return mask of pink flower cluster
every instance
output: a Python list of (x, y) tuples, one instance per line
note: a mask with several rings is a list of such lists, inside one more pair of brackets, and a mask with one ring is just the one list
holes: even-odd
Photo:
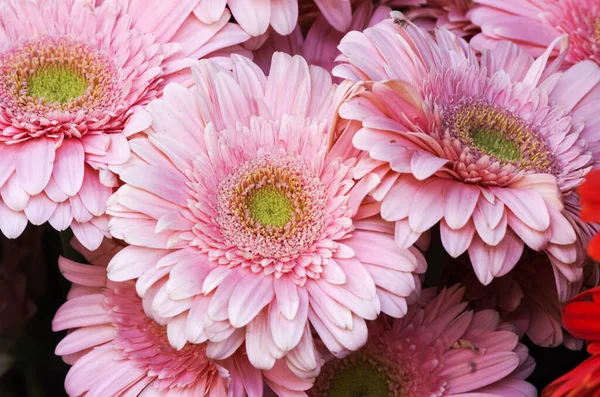
[[(559, 312), (569, 299), (600, 281), (599, 265), (586, 257), (586, 247), (600, 226), (580, 220), (578, 189), (590, 171), (600, 167), (600, 4), (595, 0), (308, 0), (0, 0), (0, 230), (7, 238), (18, 238), (29, 223), (74, 232), (72, 244), (90, 264), (61, 256), (57, 266), (73, 287), (52, 323), (54, 331), (69, 331), (55, 351), (72, 367), (64, 385), (69, 396), (291, 396), (537, 396), (537, 391), (526, 379), (536, 366), (521, 339), (525, 334), (535, 345), (580, 348), (583, 343), (563, 329)], [(449, 258), (443, 263), (428, 261), (430, 250)]]

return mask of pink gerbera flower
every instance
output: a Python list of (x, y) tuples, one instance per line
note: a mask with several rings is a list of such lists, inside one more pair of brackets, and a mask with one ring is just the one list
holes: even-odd
[(227, 15), (212, 26), (203, 25), (192, 12), (200, 0), (181, 1), (176, 3), (155, 0), (143, 2), (131, 0), (105, 1), (97, 7), (84, 0), (7, 0), (0, 4), (0, 228), (6, 237), (14, 238), (20, 235), (28, 222), (38, 225), (48, 221), (56, 230), (63, 230), (71, 226), (76, 236), (89, 248), (97, 248), (106, 232), (105, 203), (117, 181), (108, 170), (108, 165), (121, 164), (129, 158), (130, 152), (123, 129), (134, 107), (146, 103), (157, 95), (167, 82), (189, 80), (190, 74), (186, 70), (192, 60), (213, 51), (242, 41), (248, 37), (236, 26), (227, 22)]
[[(206, 344), (181, 346), (176, 350), (171, 344), (179, 345), (182, 335), (177, 333), (174, 327), (160, 325), (161, 318), (153, 318), (138, 296), (133, 282), (114, 283), (106, 279), (106, 263), (123, 247), (106, 239), (97, 252), (91, 253), (79, 248), (85, 256), (93, 261), (93, 265), (86, 265), (60, 257), (59, 262), (60, 270), (68, 280), (74, 283), (70, 291), (67, 302), (58, 310), (53, 322), (54, 331), (71, 330), (56, 348), (56, 353), (72, 366), (66, 378), (65, 387), (69, 396), (199, 396), (216, 397), (237, 396), (263, 396), (263, 374), (251, 366), (243, 352), (239, 351), (228, 360), (217, 364), (210, 361), (206, 355)], [(272, 370), (264, 373), (265, 380), (281, 396), (308, 389), (313, 383), (293, 376), (284, 364), (278, 363)]]
[(341, 158), (336, 146), (328, 152), (328, 122), (334, 110), (333, 104), (344, 91), (337, 90), (326, 70), (308, 66), (302, 58), (275, 53), (269, 78), (245, 57), (233, 56), (233, 72), (227, 71), (211, 61), (202, 61), (194, 70), (198, 89), (194, 92), (177, 85), (167, 86), (163, 99), (150, 103), (146, 110), (147, 128), (131, 142), (133, 158), (117, 171), (125, 184), (109, 199), (110, 228), (113, 235), (132, 244), (114, 258), (108, 269), (111, 280), (137, 279), (138, 292), (157, 316), (171, 318), (172, 326), (194, 344), (209, 339), (207, 355), (214, 359), (225, 359), (244, 342), (251, 363), (258, 368), (270, 369), (281, 356), (296, 373), (310, 377), (319, 370), (319, 358), (314, 348), (310, 323), (330, 350), (339, 356), (364, 344), (368, 335), (365, 319), (375, 319), (380, 310), (400, 318), (406, 311), (406, 300), (420, 285), (415, 273), (424, 272), (425, 262), (417, 249), (397, 249), (392, 236), (393, 225), (378, 218), (378, 203), (361, 205), (364, 197), (379, 181), (374, 174), (355, 184), (353, 177), (355, 158)]
[[(540, 56), (555, 39), (564, 34), (568, 34), (572, 42), (566, 58), (566, 64), (571, 65), (583, 60), (593, 60), (600, 65), (600, 3), (596, 0), (509, 0), (505, 1), (485, 0), (472, 0), (478, 4), (468, 15), (473, 24), (481, 27), (482, 32), (472, 39), (471, 45), (478, 50), (493, 48), (501, 40), (509, 40), (518, 44), (532, 56)], [(555, 50), (551, 55), (558, 56), (559, 51)]]
[(533, 371), (535, 365), (525, 346), (521, 344), (511, 325), (500, 321), (498, 313), (492, 310), (474, 312), (466, 309), (467, 303), (461, 301), (463, 290), (454, 286), (443, 290), (427, 304), (412, 304), (404, 318), (392, 320), (384, 316), (369, 326), (370, 335), (369, 340), (363, 348), (341, 360), (332, 360), (325, 364), (313, 388), (307, 393), (312, 397), (357, 396), (500, 396), (537, 396), (536, 388), (523, 380)]
[(350, 32), (339, 45), (346, 63), (333, 69), (336, 75), (356, 80), (374, 80), (339, 109), (342, 118), (361, 121), (363, 127), (355, 134), (341, 137), (366, 153), (357, 166), (356, 178), (373, 171), (383, 180), (371, 195), (382, 202), (381, 213), (384, 219), (396, 222), (396, 241), (401, 246), (409, 246), (423, 233), (439, 222), (442, 244), (454, 258), (467, 251), (478, 278), (484, 285), (509, 272), (521, 256), (525, 244), (536, 251), (545, 251), (556, 269), (569, 282), (576, 282), (582, 277), (583, 247), (577, 236), (586, 232), (577, 217), (576, 201), (569, 198), (595, 163), (589, 150), (599, 145), (595, 127), (600, 120), (595, 104), (600, 98), (600, 67), (589, 61), (583, 62), (562, 73), (557, 72), (561, 60), (547, 65), (548, 55), (560, 43), (565, 55), (567, 37), (561, 37), (535, 62), (514, 44), (504, 41), (492, 51), (484, 51), (480, 61), (464, 41), (448, 31), (437, 30), (437, 40), (396, 14), (394, 18), (362, 32)]

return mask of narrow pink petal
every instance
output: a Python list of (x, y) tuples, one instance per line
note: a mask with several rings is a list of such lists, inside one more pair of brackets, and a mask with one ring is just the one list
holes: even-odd
[(550, 219), (546, 204), (540, 194), (532, 190), (519, 190), (507, 188), (491, 188), (491, 190), (497, 198), (501, 200), (523, 223), (532, 228), (539, 231), (544, 231), (550, 226)]
[(89, 250), (93, 251), (99, 247), (104, 237), (104, 233), (90, 222), (85, 223), (73, 222), (71, 224), (71, 228), (75, 236), (83, 246)]
[(271, 18), (271, 13), (270, 0), (228, 0), (228, 5), (234, 17), (241, 27), (248, 33), (253, 36), (258, 36), (266, 32)]
[(0, 201), (0, 229), (5, 236), (9, 238), (15, 238), (19, 237), (26, 227), (28, 222), (27, 218), (23, 212), (16, 212), (12, 210), (5, 205)]
[(244, 341), (245, 329), (239, 328), (228, 338), (221, 342), (208, 342), (206, 350), (206, 354), (208, 358), (215, 360), (222, 360), (230, 356), (241, 346)]
[(82, 185), (84, 176), (84, 169), (85, 161), (83, 145), (78, 139), (65, 139), (60, 147), (56, 150), (56, 159), (53, 172), (53, 176), (54, 180), (60, 189), (68, 196), (73, 196), (78, 192)]
[(263, 370), (269, 370), (274, 366), (276, 358), (270, 354), (272, 340), (269, 327), (269, 320), (267, 314), (266, 315), (267, 310), (263, 310), (246, 326), (246, 341), (245, 345), (249, 360), (254, 367)]
[(106, 287), (106, 272), (103, 266), (86, 265), (76, 262), (70, 260), (61, 256), (58, 261), (58, 265), (61, 272), (66, 279), (76, 284), (88, 287)]
[(109, 316), (102, 304), (104, 298), (104, 294), (91, 294), (69, 300), (60, 307), (55, 316), (52, 323), (52, 328), (55, 332), (71, 328), (75, 328), (106, 324), (110, 322)]
[(337, 30), (341, 32), (347, 32), (350, 26), (352, 19), (352, 12), (350, 0), (315, 0), (315, 2), (329, 23)]
[(256, 274), (251, 273), (242, 278), (234, 291), (228, 305), (229, 320), (234, 327), (242, 327), (247, 324), (269, 303), (273, 300), (275, 293), (274, 291), (273, 280), (270, 276), (266, 276), (261, 273)]
[(453, 229), (448, 226), (444, 219), (440, 224), (440, 231), (442, 244), (446, 250), (452, 257), (456, 258), (464, 253), (470, 246), (475, 233), (475, 228), (471, 222), (468, 223), (458, 230)]
[(0, 194), (3, 200), (5, 205), (14, 211), (23, 211), (26, 206), (30, 196), (23, 188), (17, 176), (14, 173), (0, 189)]
[(453, 229), (460, 229), (465, 225), (473, 214), (480, 195), (480, 191), (476, 186), (457, 182), (450, 182), (446, 184), (444, 192), (444, 218), (448, 226)]
[(73, 219), (69, 203), (67, 202), (63, 202), (58, 204), (54, 212), (48, 221), (53, 228), (58, 231), (64, 231), (70, 226)]
[(296, 25), (298, 17), (298, 0), (271, 0), (271, 24), (274, 30), (281, 35), (286, 35), (290, 34)]
[(55, 354), (62, 356), (79, 352), (89, 348), (92, 348), (114, 339), (116, 332), (114, 325), (98, 325), (96, 326), (86, 327), (78, 329), (68, 334), (57, 346), (55, 350)]
[(29, 200), (24, 210), (25, 214), (33, 225), (41, 225), (47, 221), (53, 214), (57, 207), (57, 203), (49, 199), (47, 195), (43, 192), (40, 194), (38, 194), (29, 198)]
[(291, 279), (290, 277), (282, 277), (282, 278), (274, 280), (274, 289), (279, 309), (282, 315), (289, 320), (293, 320), (296, 316), (300, 303), (300, 298), (297, 286)]
[(278, 348), (285, 352), (292, 350), (299, 343), (306, 325), (307, 321), (309, 303), (307, 291), (304, 288), (299, 291), (299, 306), (298, 310), (293, 318), (289, 319), (284, 316), (277, 301), (273, 302), (269, 308), (269, 316), (270, 332), (274, 342)]
[(106, 211), (106, 204), (112, 193), (112, 189), (101, 184), (99, 180), (98, 172), (89, 167), (85, 167), (85, 173), (79, 196), (81, 200), (90, 213), (96, 216), (102, 216)]
[(55, 158), (56, 151), (53, 140), (46, 138), (37, 138), (28, 141), (19, 147), (20, 155), (16, 156), (16, 174), (23, 189), (30, 195), (34, 195), (39, 193), (44, 189), (52, 174)]
[(442, 168), (450, 160), (436, 156), (424, 151), (418, 151), (414, 153), (411, 162), (411, 166), (412, 172), (416, 179), (420, 180), (424, 180), (428, 178), (434, 174)]

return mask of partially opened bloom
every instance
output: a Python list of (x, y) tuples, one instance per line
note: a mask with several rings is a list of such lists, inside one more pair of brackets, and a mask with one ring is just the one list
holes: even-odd
[(534, 363), (525, 346), (521, 344), (511, 325), (501, 322), (498, 313), (492, 310), (474, 312), (466, 309), (468, 304), (461, 301), (463, 290), (454, 286), (443, 290), (429, 302), (423, 305), (416, 303), (409, 306), (407, 315), (401, 319), (390, 319), (384, 316), (371, 324), (369, 340), (363, 348), (341, 360), (332, 360), (325, 364), (313, 388), (307, 392), (312, 397), (373, 396), (409, 396), (413, 397), (430, 396), (515, 396), (532, 397), (537, 396), (537, 391), (532, 385), (523, 380), (533, 371)]
[[(265, 42), (257, 49), (253, 51), (253, 61), (259, 65), (264, 72), (268, 73), (272, 56), (276, 52), (284, 52), (291, 55), (300, 55), (311, 65), (319, 66), (331, 72), (335, 64), (335, 60), (340, 54), (337, 47), (346, 31), (341, 32), (331, 25), (324, 15), (319, 15), (314, 21), (310, 22), (307, 29), (298, 25), (290, 35), (282, 35), (271, 32)], [(352, 14), (351, 22), (347, 30), (356, 30), (361, 31), (385, 19), (391, 10), (388, 6), (375, 6), (370, 2), (363, 2), (356, 8)], [(305, 36), (302, 32), (307, 30)]]
[(278, 33), (282, 35), (290, 34), (296, 25), (298, 18), (298, 0), (216, 0), (199, 0), (199, 5), (197, 9), (198, 18), (204, 23), (211, 24), (221, 19), (224, 14), (229, 14), (229, 9), (237, 22), (245, 32), (252, 36), (259, 36), (265, 33), (270, 26)]
[(588, 341), (588, 351), (592, 356), (568, 373), (555, 381), (542, 392), (543, 397), (600, 397), (600, 286), (584, 292), (572, 299), (565, 307), (563, 311), (563, 320), (566, 328), (574, 335)]
[[(591, 60), (600, 64), (600, 3), (596, 0), (509, 0), (505, 1), (483, 0), (473, 0), (477, 5), (468, 15), (472, 23), (480, 27), (482, 32), (474, 37), (470, 43), (475, 48), (479, 50), (492, 48), (501, 40), (509, 40), (514, 42), (531, 55), (536, 57), (541, 55), (555, 39), (563, 34), (569, 34), (571, 41), (571, 46), (566, 58), (567, 65), (571, 65), (583, 60)], [(553, 55), (558, 57), (559, 51), (554, 51)]]
[(418, 26), (431, 32), (436, 28), (442, 28), (451, 31), (458, 36), (463, 37), (471, 36), (478, 32), (478, 27), (471, 22), (467, 15), (469, 11), (476, 4), (471, 0), (429, 0), (423, 7), (415, 8), (406, 12), (406, 16)]
[(437, 30), (435, 39), (397, 14), (393, 20), (388, 20), (362, 32), (349, 32), (340, 45), (345, 63), (334, 68), (334, 74), (355, 80), (375, 80), (341, 106), (339, 124), (359, 120), (363, 127), (354, 134), (343, 133), (340, 139), (352, 142), (355, 148), (365, 151), (357, 167), (355, 178), (374, 171), (383, 181), (370, 195), (382, 201), (381, 212), (383, 219), (395, 222), (396, 240), (400, 246), (410, 245), (423, 233), (439, 222), (443, 246), (454, 258), (467, 251), (478, 278), (484, 285), (509, 272), (521, 256), (524, 246), (547, 253), (564, 288), (582, 278), (581, 265), (585, 259), (582, 235), (590, 235), (589, 228), (579, 219), (575, 191), (596, 161), (589, 151), (597, 146), (599, 137), (594, 127), (600, 120), (596, 107), (600, 96), (600, 67), (590, 61), (582, 62), (563, 73), (558, 72), (560, 61), (548, 64), (548, 55), (559, 43), (565, 55), (567, 37), (557, 39), (544, 55), (535, 61), (511, 42), (503, 42), (492, 51), (485, 51), (479, 59), (463, 40), (444, 30)]
[(38, 225), (48, 221), (56, 230), (63, 230), (71, 226), (76, 236), (89, 248), (97, 248), (107, 231), (107, 221), (104, 215), (107, 200), (117, 180), (108, 170), (108, 166), (125, 162), (131, 156), (126, 138), (122, 132), (135, 106), (143, 105), (156, 96), (168, 81), (189, 81), (190, 74), (187, 68), (192, 60), (237, 43), (249, 37), (238, 27), (228, 23), (228, 14), (211, 26), (202, 24), (193, 13), (199, 0), (188, 0), (179, 2), (120, 0), (104, 1), (99, 7), (86, 0), (7, 0), (0, 4), (0, 228), (6, 237), (14, 238), (20, 235), (28, 222)]
[[(123, 247), (106, 240), (96, 253), (84, 252), (95, 264), (89, 265), (79, 263), (60, 257), (59, 262), (60, 270), (68, 280), (73, 282), (67, 301), (58, 311), (53, 322), (53, 330), (71, 330), (58, 345), (55, 352), (72, 366), (66, 378), (65, 389), (69, 396), (147, 396), (205, 396), (209, 397), (244, 396), (263, 396), (263, 374), (251, 366), (243, 352), (239, 351), (227, 361), (215, 364), (206, 357), (206, 345), (187, 345), (175, 350), (169, 342), (182, 337), (170, 327), (159, 324), (161, 318), (153, 318), (138, 296), (133, 282), (114, 283), (106, 279), (106, 262)], [(278, 364), (273, 370), (264, 374), (265, 380), (284, 396), (293, 390), (300, 391), (311, 387), (311, 382), (295, 378), (284, 365)]]
[(301, 17), (308, 14), (306, 10), (311, 8), (313, 2), (318, 6), (319, 10), (332, 28), (340, 32), (347, 32), (354, 29), (352, 27), (355, 18), (353, 14), (359, 9), (366, 6), (376, 7), (385, 6), (397, 9), (417, 6), (426, 4), (426, 0), (335, 0), (300, 0), (303, 6)]
[[(588, 174), (584, 182), (579, 189), (581, 207), (581, 218), (586, 221), (591, 222), (600, 223), (600, 170), (596, 170)], [(589, 255), (594, 259), (600, 261), (600, 234), (596, 234), (593, 239), (589, 242), (588, 249)]]
[[(570, 349), (577, 350), (581, 348), (582, 341), (573, 337), (564, 330), (561, 317), (562, 308), (568, 300), (583, 290), (598, 283), (598, 264), (588, 262), (584, 270), (584, 279), (574, 283), (567, 283), (568, 288), (557, 289), (555, 277), (551, 264), (546, 254), (534, 252), (528, 249), (524, 253), (515, 268), (506, 275), (495, 279), (487, 286), (482, 285), (472, 271), (467, 271), (461, 279), (461, 283), (466, 289), (465, 297), (470, 301), (476, 309), (493, 309), (499, 312), (503, 320), (513, 324), (518, 335), (526, 335), (534, 344), (545, 347), (551, 347), (563, 344)], [(466, 267), (464, 263), (457, 263), (452, 267), (457, 274), (465, 273)], [(559, 296), (559, 289), (563, 295)]]
[(227, 71), (211, 61), (203, 61), (194, 68), (197, 86), (194, 92), (178, 85), (168, 85), (163, 98), (147, 105), (147, 128), (131, 141), (133, 158), (117, 171), (125, 184), (109, 199), (110, 233), (132, 245), (115, 256), (108, 269), (111, 280), (137, 279), (138, 292), (157, 316), (172, 318), (170, 325), (195, 344), (209, 339), (207, 354), (214, 359), (225, 358), (244, 342), (251, 363), (258, 368), (270, 369), (281, 356), (294, 371), (310, 378), (319, 368), (309, 322), (330, 350), (340, 356), (363, 345), (367, 337), (366, 319), (375, 319), (380, 310), (400, 318), (406, 311), (407, 299), (420, 285), (415, 273), (424, 272), (424, 258), (415, 248), (397, 249), (392, 236), (393, 225), (378, 218), (378, 203), (361, 204), (365, 196), (379, 181), (373, 174), (356, 183), (352, 178), (356, 158), (342, 158), (334, 148), (328, 152), (328, 121), (343, 90), (337, 90), (326, 70), (308, 66), (302, 58), (275, 53), (269, 78), (247, 58), (233, 55), (233, 72)]

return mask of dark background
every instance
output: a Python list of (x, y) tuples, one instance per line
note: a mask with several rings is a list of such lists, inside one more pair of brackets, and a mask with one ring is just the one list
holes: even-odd
[[(21, 271), (27, 278), (27, 294), (37, 308), (35, 314), (19, 330), (11, 332), (16, 342), (13, 351), (17, 361), (12, 369), (0, 379), (0, 397), (59, 397), (66, 396), (63, 386), (68, 367), (60, 358), (54, 355), (54, 348), (64, 335), (64, 332), (54, 333), (51, 329), (51, 323), (54, 313), (64, 301), (70, 284), (62, 278), (57, 266), (57, 260), (70, 236), (66, 234), (60, 235), (56, 232), (47, 228), (36, 228), (29, 226), (25, 233), (17, 240), (7, 240), (3, 238), (0, 250), (1, 263), (10, 262), (19, 266)], [(537, 363), (536, 369), (529, 381), (540, 390), (556, 378), (572, 369), (588, 356), (584, 351), (574, 352), (563, 347), (553, 348), (541, 348), (524, 341)], [(436, 285), (441, 277), (441, 269), (431, 265), (445, 263), (444, 251), (437, 244), (435, 236), (432, 247), (427, 254), (430, 269), (426, 277), (426, 284)]]

